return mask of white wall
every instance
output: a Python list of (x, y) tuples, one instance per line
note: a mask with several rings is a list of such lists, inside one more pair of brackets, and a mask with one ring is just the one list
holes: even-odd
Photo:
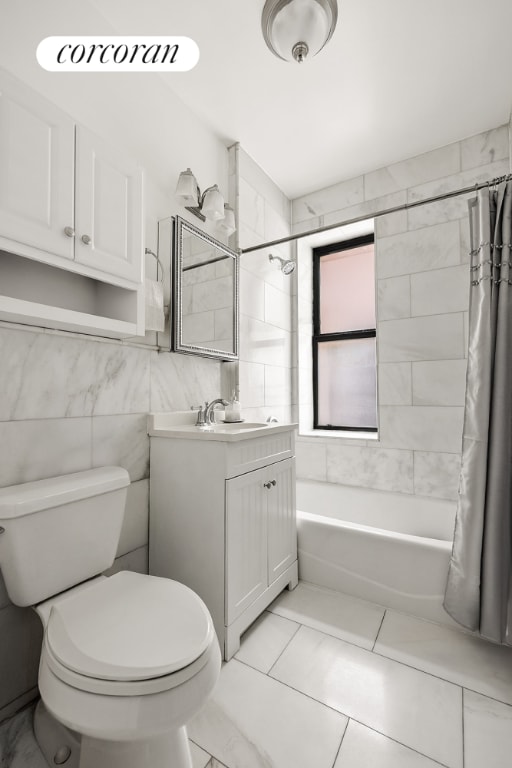
[[(379, 407), (379, 441), (305, 435), (297, 441), (297, 470), (299, 477), (447, 499), (456, 499), (460, 466), (467, 346), (467, 319), (469, 295), (467, 199), (470, 195), (401, 211), (376, 220), (377, 324)], [(507, 173), (509, 166), (508, 126), (501, 127), (294, 200), (292, 205), (294, 233), (364, 215), (470, 185)], [(299, 385), (299, 400), (302, 413), (311, 413), (311, 283), (310, 254), (299, 251), (298, 324), (299, 363), (296, 374)]]
[[(220, 394), (220, 362), (155, 351), (155, 333), (128, 344), (0, 322), (0, 487), (106, 464), (117, 464), (129, 470), (131, 481), (125, 522), (115, 567), (147, 571), (149, 441), (146, 431), (146, 416), (149, 410), (183, 409)], [(34, 56), (38, 41), (51, 34), (105, 34), (111, 30), (90, 3), (71, 0), (23, 0), (2, 5), (0, 31), (0, 64), (79, 121), (138, 160), (145, 169), (146, 214), (146, 246), (157, 250), (157, 220), (173, 214), (190, 215), (173, 201), (178, 172), (190, 165), (202, 187), (215, 183), (228, 195), (228, 149), (165, 85), (159, 75), (123, 75), (53, 74), (40, 69)], [(35, 695), (41, 632), (37, 616), (30, 610), (11, 606), (0, 579), (0, 721)], [(161, 254), (169, 277), (170, 253)], [(147, 272), (154, 274), (154, 261), (147, 257)]]

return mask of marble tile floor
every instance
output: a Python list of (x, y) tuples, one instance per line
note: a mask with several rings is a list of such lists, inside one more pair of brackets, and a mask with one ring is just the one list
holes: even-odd
[[(440, 768), (504, 768), (512, 764), (512, 649), (492, 645), (468, 633), (406, 615), (302, 582), (293, 592), (284, 591), (244, 635), (239, 653), (223, 667), (219, 683), (212, 697), (189, 726), (194, 768)], [(0, 726), (0, 768), (47, 768), (32, 735), (30, 707)]]

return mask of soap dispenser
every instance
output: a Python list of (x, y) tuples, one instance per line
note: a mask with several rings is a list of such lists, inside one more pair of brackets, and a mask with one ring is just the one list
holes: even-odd
[(241, 421), (241, 409), (239, 399), (239, 391), (237, 387), (232, 393), (231, 401), (229, 403), (226, 407), (225, 412), (225, 420), (228, 422), (237, 422)]

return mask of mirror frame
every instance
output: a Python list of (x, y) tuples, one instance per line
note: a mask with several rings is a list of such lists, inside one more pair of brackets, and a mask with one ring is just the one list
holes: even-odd
[[(174, 282), (171, 340), (171, 351), (230, 361), (239, 360), (239, 254), (179, 216), (174, 216), (173, 221), (173, 243), (172, 247), (173, 261), (173, 284)], [(184, 232), (188, 232), (221, 252), (234, 261), (233, 286), (233, 351), (227, 351), (183, 342), (182, 306), (183, 292), (182, 278), (183, 254), (183, 238)]]

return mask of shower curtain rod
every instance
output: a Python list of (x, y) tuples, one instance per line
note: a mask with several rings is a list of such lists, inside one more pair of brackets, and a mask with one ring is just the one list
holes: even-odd
[(474, 185), (409, 203), (406, 203), (371, 213), (366, 214), (343, 221), (323, 226), (303, 232), (267, 242), (259, 245), (238, 250), (240, 254), (248, 253), (297, 240), (344, 226), (357, 223), (397, 212), (440, 201), (464, 194), (475, 192), (485, 187), (491, 187), (503, 181), (512, 180), (512, 174), (507, 174), (488, 181), (474, 184)]

